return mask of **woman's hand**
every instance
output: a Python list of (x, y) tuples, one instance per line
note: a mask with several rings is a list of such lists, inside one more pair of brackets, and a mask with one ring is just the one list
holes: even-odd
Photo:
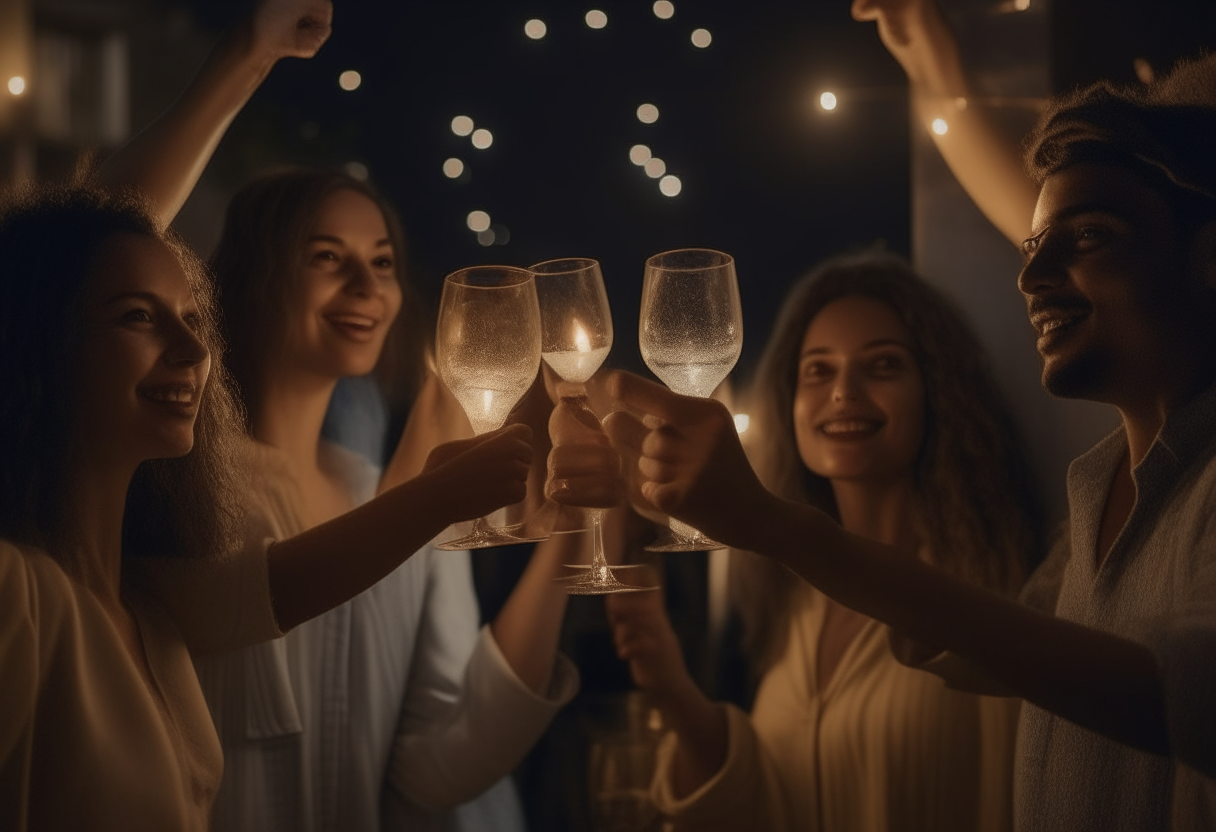
[(614, 594), (605, 597), (605, 608), (612, 631), (614, 646), (619, 658), (627, 662), (635, 685), (652, 696), (659, 707), (665, 709), (679, 706), (679, 700), (695, 686), (687, 670), (680, 645), (667, 616), (662, 591)]
[(283, 57), (312, 58), (330, 36), (333, 10), (332, 3), (327, 0), (260, 0), (245, 24), (248, 28), (252, 48), (256, 54), (273, 61)]
[(718, 401), (678, 395), (657, 384), (623, 371), (616, 371), (608, 383), (615, 399), (629, 411), (643, 414), (641, 421), (630, 412), (618, 411), (605, 420), (606, 429), (625, 458), (637, 457), (637, 464), (627, 474), (632, 494), (654, 508), (690, 524), (715, 539), (740, 548), (755, 549), (769, 524), (765, 519), (778, 510), (779, 500), (761, 485), (744, 453), (730, 412)]
[(531, 429), (525, 425), (512, 425), (474, 438), (448, 442), (435, 448), (428, 457), (421, 477), (426, 478), (436, 503), (435, 508), (448, 524), (481, 517), (506, 505), (517, 503), (524, 499), (528, 474), (532, 459)]
[(619, 505), (625, 497), (625, 482), (621, 472), (621, 459), (595, 413), (590, 409), (586, 397), (561, 397), (550, 414), (548, 429), (553, 446), (548, 458), (548, 476), (545, 488), (546, 495), (555, 502), (571, 506), (606, 509)]
[(942, 56), (934, 54), (935, 48), (947, 43), (953, 51), (953, 38), (945, 21), (933, 0), (854, 0), (851, 10), (854, 19), (860, 21), (876, 21), (882, 43), (901, 65), (912, 84), (926, 85), (934, 93), (949, 95), (963, 95), (965, 90), (938, 88), (948, 80), (961, 83), (962, 78), (948, 79), (937, 65), (942, 62)]

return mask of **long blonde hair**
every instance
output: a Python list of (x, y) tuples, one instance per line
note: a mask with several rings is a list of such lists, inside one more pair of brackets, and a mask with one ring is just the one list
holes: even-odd
[[(1040, 512), (1023, 451), (978, 341), (954, 306), (895, 255), (871, 254), (841, 256), (825, 262), (791, 289), (758, 367), (747, 401), (751, 417), (748, 448), (754, 467), (766, 487), (785, 498), (808, 502), (838, 517), (831, 483), (803, 465), (795, 440), (793, 410), (800, 347), (811, 322), (831, 301), (850, 296), (866, 296), (888, 305), (906, 326), (925, 387), (926, 414), (924, 439), (915, 466), (920, 532), (932, 562), (945, 570), (977, 584), (1006, 593), (1016, 591), (1024, 577), (1027, 559), (1034, 556), (1041, 542)], [(743, 620), (747, 643), (761, 670), (771, 665), (782, 653), (800, 580), (772, 560), (744, 552), (733, 552), (731, 585)]]

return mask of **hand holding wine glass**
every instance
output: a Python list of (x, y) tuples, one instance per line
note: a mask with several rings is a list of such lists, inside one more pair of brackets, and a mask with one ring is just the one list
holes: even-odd
[[(440, 305), (436, 344), (436, 363), (438, 374), (462, 406), (477, 436), (498, 428), (534, 382), (540, 363), (540, 315), (534, 280), (527, 270), (502, 266), (485, 266), (462, 269), (446, 277)], [(487, 547), (538, 539), (517, 537), (518, 526), (492, 528), (485, 516), (476, 521), (471, 534), (440, 544), (438, 548), (452, 550)]]
[[(742, 348), (742, 313), (733, 258), (724, 253), (708, 249), (682, 249), (661, 253), (648, 259), (645, 272), (639, 331), (640, 350), (647, 365), (671, 390), (682, 395), (708, 398), (734, 367)], [(724, 547), (692, 527), (673, 519), (667, 536), (646, 548), (650, 551), (699, 551)]]

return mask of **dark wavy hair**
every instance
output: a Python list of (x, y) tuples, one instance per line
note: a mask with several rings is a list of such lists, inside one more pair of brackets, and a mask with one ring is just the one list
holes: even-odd
[(394, 255), (394, 267), (403, 298), (401, 310), (390, 328), (375, 373), (389, 404), (399, 408), (416, 392), (432, 327), (420, 298), (407, 279), (405, 271), (406, 247), (401, 225), (391, 205), (368, 185), (341, 172), (303, 169), (291, 169), (262, 176), (243, 187), (228, 205), (222, 235), (209, 263), (218, 283), (225, 337), (230, 347), (229, 362), (247, 408), (256, 408), (266, 374), (271, 372), (290, 322), (300, 308), (302, 267), (306, 241), (325, 198), (346, 189), (367, 197), (381, 209)]
[[(749, 456), (764, 485), (780, 496), (813, 504), (838, 518), (831, 482), (803, 465), (796, 443), (793, 410), (801, 346), (807, 329), (820, 311), (837, 299), (858, 296), (874, 299), (888, 306), (906, 327), (925, 388), (925, 433), (915, 467), (920, 535), (934, 564), (966, 580), (1011, 595), (1024, 580), (1028, 559), (1036, 556), (1042, 543), (1041, 509), (1015, 428), (987, 365), (983, 349), (961, 315), (949, 301), (894, 255), (872, 253), (838, 257), (824, 262), (789, 291), (760, 362), (747, 399), (752, 422), (747, 435)], [(783, 652), (798, 581), (780, 565), (750, 553), (732, 556), (733, 583), (752, 653), (764, 669)]]
[(176, 257), (187, 277), (201, 314), (199, 336), (212, 354), (211, 374), (200, 398), (193, 451), (181, 458), (144, 461), (137, 470), (128, 490), (123, 529), (123, 555), (204, 556), (224, 554), (235, 545), (243, 518), (236, 475), (241, 413), (222, 363), (222, 351), (209, 279), (202, 264), (174, 234), (160, 232), (148, 206), (134, 193), (108, 191), (86, 184), (32, 188), (11, 197), (0, 210), (0, 536), (45, 549), (71, 571), (77, 524), (68, 516), (75, 407), (71, 382), (79, 356), (80, 298), (98, 249), (114, 235), (133, 234), (161, 241)]

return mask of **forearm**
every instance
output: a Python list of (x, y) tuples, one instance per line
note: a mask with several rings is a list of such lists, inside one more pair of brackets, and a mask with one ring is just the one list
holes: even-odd
[(370, 587), (387, 575), (452, 522), (429, 477), (424, 474), (341, 516), (270, 547), (267, 555), (270, 589), (278, 625), (285, 631), (342, 603)]
[(651, 698), (662, 713), (665, 725), (675, 733), (678, 743), (671, 767), (671, 794), (677, 799), (683, 799), (697, 790), (721, 770), (727, 758), (728, 746), (728, 728), (724, 707), (705, 696), (690, 678), (686, 677), (680, 688), (665, 695), (655, 691), (650, 692)]
[(554, 582), (561, 564), (577, 562), (580, 534), (554, 535), (537, 544), (525, 571), (491, 626), (491, 630), (505, 660), (519, 679), (538, 696), (546, 696), (558, 649), (562, 624), (568, 597), (564, 587)]
[(171, 223), (193, 188), (233, 119), (268, 74), (276, 60), (255, 50), (249, 24), (245, 22), (232, 29), (221, 38), (188, 88), (169, 110), (106, 160), (97, 173), (102, 184), (138, 187), (151, 201), (158, 221), (162, 228)]
[(766, 523), (758, 523), (757, 537), (760, 547), (840, 603), (879, 620), (924, 643), (959, 655), (1015, 694), (1066, 719), (1128, 745), (1156, 753), (1169, 753), (1160, 673), (1153, 653), (1143, 645), (1030, 610), (1003, 596), (976, 587), (884, 545), (849, 534), (816, 509), (785, 501), (775, 501)]

